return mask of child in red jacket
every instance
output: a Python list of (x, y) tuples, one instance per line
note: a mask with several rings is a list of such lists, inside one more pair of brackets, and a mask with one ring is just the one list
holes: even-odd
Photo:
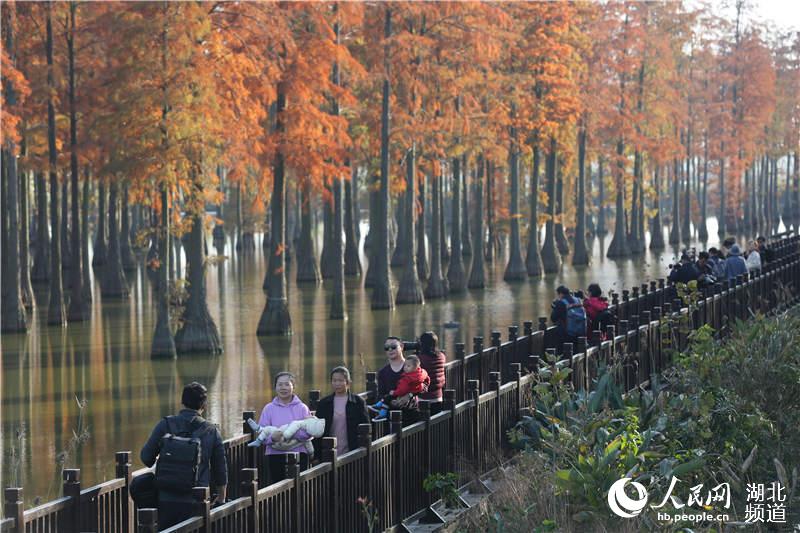
[(415, 396), (420, 393), (427, 391), (430, 384), (430, 379), (427, 373), (420, 365), (420, 359), (414, 355), (406, 356), (403, 368), (403, 374), (399, 379), (396, 388), (390, 391), (388, 395), (374, 405), (369, 407), (371, 410), (378, 413), (372, 421), (378, 421), (386, 418), (388, 414), (391, 401), (406, 395), (411, 394)]

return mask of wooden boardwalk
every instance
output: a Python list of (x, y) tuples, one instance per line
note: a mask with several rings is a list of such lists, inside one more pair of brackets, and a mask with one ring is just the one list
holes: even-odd
[[(556, 348), (556, 334), (542, 316), (535, 331), (532, 321), (508, 327), (505, 342), (500, 332), (493, 332), (487, 346), (482, 337), (475, 337), (469, 355), (462, 343), (457, 346), (454, 360), (447, 363), (443, 411), (432, 414), (427, 403), (422, 401), (423, 420), (403, 428), (399, 412), (393, 412), (389, 421), (360, 425), (359, 447), (338, 458), (333, 439), (322, 439), (323, 463), (299, 473), (295, 455), (287, 455), (288, 479), (265, 487), (259, 481), (267, 478), (264, 456), (260, 449), (246, 447), (254, 436), (243, 422), (243, 433), (225, 441), (229, 471), (229, 503), (211, 509), (207, 488), (196, 488), (197, 515), (165, 532), (366, 532), (366, 522), (356, 498), (367, 497), (379, 511), (379, 529), (401, 529), (401, 520), (428, 507), (433, 500), (422, 488), (422, 479), (433, 473), (457, 472), (460, 485), (479, 483), (478, 476), (494, 468), (512, 453), (506, 432), (516, 424), (521, 409), (531, 405), (532, 386), (541, 355)], [(648, 384), (650, 377), (670, 364), (670, 345), (679, 350), (685, 349), (689, 332), (706, 324), (721, 332), (732, 320), (748, 318), (752, 312), (768, 313), (798, 300), (800, 281), (800, 237), (784, 236), (771, 242), (776, 258), (758, 275), (712, 286), (691, 312), (677, 297), (677, 290), (660, 280), (614, 294), (612, 304), (618, 323), (608, 328), (608, 340), (600, 342), (597, 331), (592, 339), (580, 338), (576, 346), (564, 345), (564, 357), (572, 367), (572, 382), (576, 389), (590, 389), (600, 362), (622, 362), (615, 379), (628, 390)], [(128, 495), (130, 480), (146, 470), (131, 472), (130, 451), (116, 453), (116, 478), (85, 489), (81, 487), (79, 470), (64, 471), (63, 497), (25, 511), (22, 488), (6, 488), (0, 533), (88, 532), (119, 533), (158, 531), (156, 510), (135, 508)], [(375, 373), (367, 373), (368, 390), (360, 394), (371, 401), (376, 397)], [(309, 403), (313, 410), (320, 392), (312, 391)], [(243, 421), (256, 414), (246, 410)]]

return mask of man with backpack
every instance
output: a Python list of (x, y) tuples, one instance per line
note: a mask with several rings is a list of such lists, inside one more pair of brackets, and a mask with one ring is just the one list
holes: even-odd
[(575, 346), (579, 337), (587, 336), (587, 319), (585, 310), (582, 301), (578, 298), (572, 295), (568, 288), (564, 286), (559, 286), (556, 291), (558, 296), (552, 305), (551, 320), (557, 327), (558, 341), (557, 339), (556, 354), (563, 354), (563, 343), (571, 343)]
[(208, 487), (213, 485), (216, 496), (212, 503), (225, 501), (228, 474), (224, 447), (221, 435), (216, 426), (201, 418), (207, 399), (207, 388), (200, 383), (192, 382), (184, 387), (181, 402), (184, 408), (176, 415), (166, 417), (159, 421), (140, 453), (141, 461), (150, 468), (156, 462), (155, 485), (158, 491), (158, 529), (168, 528), (193, 516), (195, 505), (192, 496), (192, 487)]

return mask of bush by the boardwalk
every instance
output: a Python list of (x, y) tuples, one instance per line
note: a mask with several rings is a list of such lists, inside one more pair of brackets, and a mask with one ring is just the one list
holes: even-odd
[[(486, 503), (480, 514), (472, 514), (462, 529), (477, 531), (584, 531), (591, 530), (644, 531), (682, 526), (718, 531), (720, 526), (711, 522), (669, 524), (659, 520), (656, 512), (729, 514), (729, 524), (746, 521), (747, 483), (770, 485), (776, 481), (785, 487), (785, 528), (800, 522), (800, 499), (797, 488), (800, 459), (800, 312), (791, 313), (736, 324), (731, 336), (722, 341), (715, 340), (708, 326), (692, 333), (690, 351), (676, 356), (676, 364), (648, 389), (624, 396), (612, 378), (618, 367), (603, 368), (591, 393), (575, 392), (569, 387), (569, 369), (551, 361), (542, 364), (534, 409), (513, 429), (513, 440), (524, 450), (515, 468), (508, 470), (509, 482)], [(667, 494), (673, 476), (679, 479), (666, 505), (656, 511), (647, 506), (636, 518), (620, 518), (611, 512), (606, 498), (612, 483), (626, 476), (646, 488), (650, 504), (659, 505)], [(705, 503), (707, 492), (724, 482), (730, 485), (730, 506), (726, 509), (723, 501)], [(687, 505), (692, 486), (702, 485), (703, 506)], [(749, 532), (765, 525), (746, 526)]]

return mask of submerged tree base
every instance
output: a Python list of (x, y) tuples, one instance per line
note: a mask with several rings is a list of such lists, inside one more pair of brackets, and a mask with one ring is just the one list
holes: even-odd
[(193, 317), (188, 317), (184, 314), (182, 325), (175, 335), (174, 342), (176, 352), (180, 354), (191, 353), (221, 354), (223, 350), (219, 334), (217, 327), (207, 309), (201, 311), (199, 316)]
[(274, 298), (268, 297), (266, 305), (258, 324), (257, 331), (257, 335), (292, 335), (291, 318), (288, 307), (288, 302), (286, 298)]

